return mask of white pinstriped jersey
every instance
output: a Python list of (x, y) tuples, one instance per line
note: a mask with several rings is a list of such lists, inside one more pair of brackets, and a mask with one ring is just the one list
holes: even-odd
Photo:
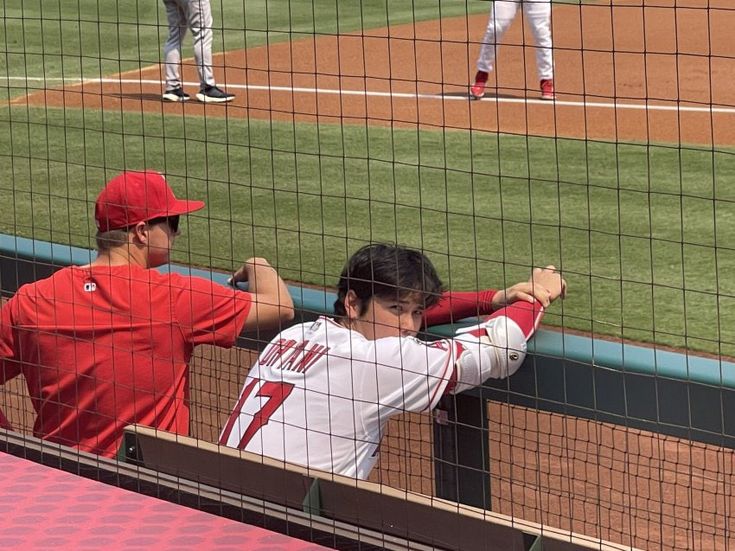
[[(247, 376), (242, 393), (220, 437), (220, 443), (258, 454), (352, 477), (367, 478), (377, 459), (377, 453), (385, 425), (391, 417), (407, 412), (419, 412), (432, 410), (449, 387), (457, 391), (476, 386), (489, 377), (502, 377), (514, 372), (523, 360), (526, 337), (513, 319), (503, 316), (480, 325), (482, 337), (468, 333), (451, 340), (442, 340), (429, 343), (410, 337), (394, 337), (371, 340), (323, 316), (314, 322), (293, 326), (280, 333), (261, 354)], [(503, 348), (488, 344), (501, 340)]]

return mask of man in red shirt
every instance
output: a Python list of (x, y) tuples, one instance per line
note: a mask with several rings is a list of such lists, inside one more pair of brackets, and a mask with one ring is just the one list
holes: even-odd
[(151, 270), (166, 263), (178, 231), (179, 217), (205, 207), (203, 202), (177, 199), (160, 172), (123, 172), (108, 183), (97, 198), (95, 211), (98, 256), (90, 265), (65, 267), (50, 277), (21, 287), (0, 313), (0, 384), (23, 373), (37, 416), (33, 433), (40, 438), (110, 457), (116, 455), (125, 425), (137, 423), (184, 435), (189, 431), (189, 362), (195, 345), (206, 344), (231, 347), (243, 329), (274, 328), (293, 318), (293, 304), (284, 282), (264, 258), (250, 258), (233, 276), (234, 282), (248, 281), (248, 293), (220, 285), (207, 279)]

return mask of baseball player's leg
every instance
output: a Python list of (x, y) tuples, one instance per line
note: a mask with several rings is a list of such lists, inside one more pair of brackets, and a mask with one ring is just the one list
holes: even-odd
[(231, 101), (235, 95), (228, 94), (216, 87), (212, 64), (213, 20), (211, 10), (210, 0), (189, 0), (189, 27), (193, 35), (194, 47), (194, 55), (200, 81), (200, 91), (197, 95), (197, 99), (204, 102), (213, 102), (217, 103)]
[(472, 96), (479, 99), (484, 95), (485, 85), (488, 77), (488, 73), (492, 71), (499, 47), (498, 43), (516, 15), (519, 0), (496, 0), (491, 7), (491, 12), (486, 30), (481, 44), (480, 51), (477, 61), (477, 73), (475, 77), (475, 83), (471, 89)]
[(553, 99), (554, 95), (553, 84), (553, 58), (551, 24), (551, 5), (550, 0), (525, 0), (524, 5), (524, 12), (533, 33), (536, 50), (537, 71), (540, 82), (543, 99)]
[(189, 0), (189, 26), (193, 36), (194, 52), (194, 56), (200, 81), (201, 88), (208, 86), (213, 86), (215, 83), (212, 67), (212, 49), (213, 33), (212, 28), (213, 22), (209, 0)]
[(183, 38), (186, 32), (187, 24), (186, 6), (181, 4), (178, 0), (164, 0), (168, 23), (169, 34), (164, 46), (165, 91), (163, 95), (164, 100), (177, 102), (189, 100), (188, 95), (183, 92), (180, 76), (181, 52)]
[(496, 0), (491, 7), (491, 13), (485, 33), (483, 38), (477, 63), (477, 69), (482, 71), (489, 72), (492, 70), (497, 55), (498, 43), (512, 22), (516, 14), (519, 0)]

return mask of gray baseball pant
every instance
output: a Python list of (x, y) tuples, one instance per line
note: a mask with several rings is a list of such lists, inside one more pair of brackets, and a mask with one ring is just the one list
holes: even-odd
[(163, 0), (168, 18), (169, 34), (164, 49), (166, 89), (181, 87), (180, 69), (182, 44), (187, 28), (191, 30), (193, 38), (194, 56), (201, 87), (215, 84), (214, 76), (212, 68), (212, 45), (213, 37), (212, 26), (213, 22), (209, 0)]

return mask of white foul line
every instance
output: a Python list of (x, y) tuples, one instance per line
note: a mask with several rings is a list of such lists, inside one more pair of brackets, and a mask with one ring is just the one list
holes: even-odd
[[(500, 104), (525, 104), (561, 107), (573, 107), (652, 111), (735, 114), (735, 107), (729, 107), (666, 105), (643, 103), (580, 101), (555, 100), (553, 101), (529, 98), (514, 98), (487, 96), (480, 101), (492, 102)], [(227, 84), (225, 88), (259, 91), (331, 95), (409, 99), (423, 99), (447, 101), (468, 101), (468, 96), (402, 92), (388, 92), (360, 90), (302, 87), (241, 84)], [(10, 81), (19, 80), (29, 82), (60, 82), (65, 84), (80, 85), (117, 83), (118, 84), (151, 84), (160, 86), (164, 83), (160, 80), (111, 78), (75, 79), (59, 77), (9, 77), (0, 75), (0, 80)], [(184, 82), (183, 85), (197, 87), (199, 82)], [(655, 100), (672, 102), (675, 100)]]

